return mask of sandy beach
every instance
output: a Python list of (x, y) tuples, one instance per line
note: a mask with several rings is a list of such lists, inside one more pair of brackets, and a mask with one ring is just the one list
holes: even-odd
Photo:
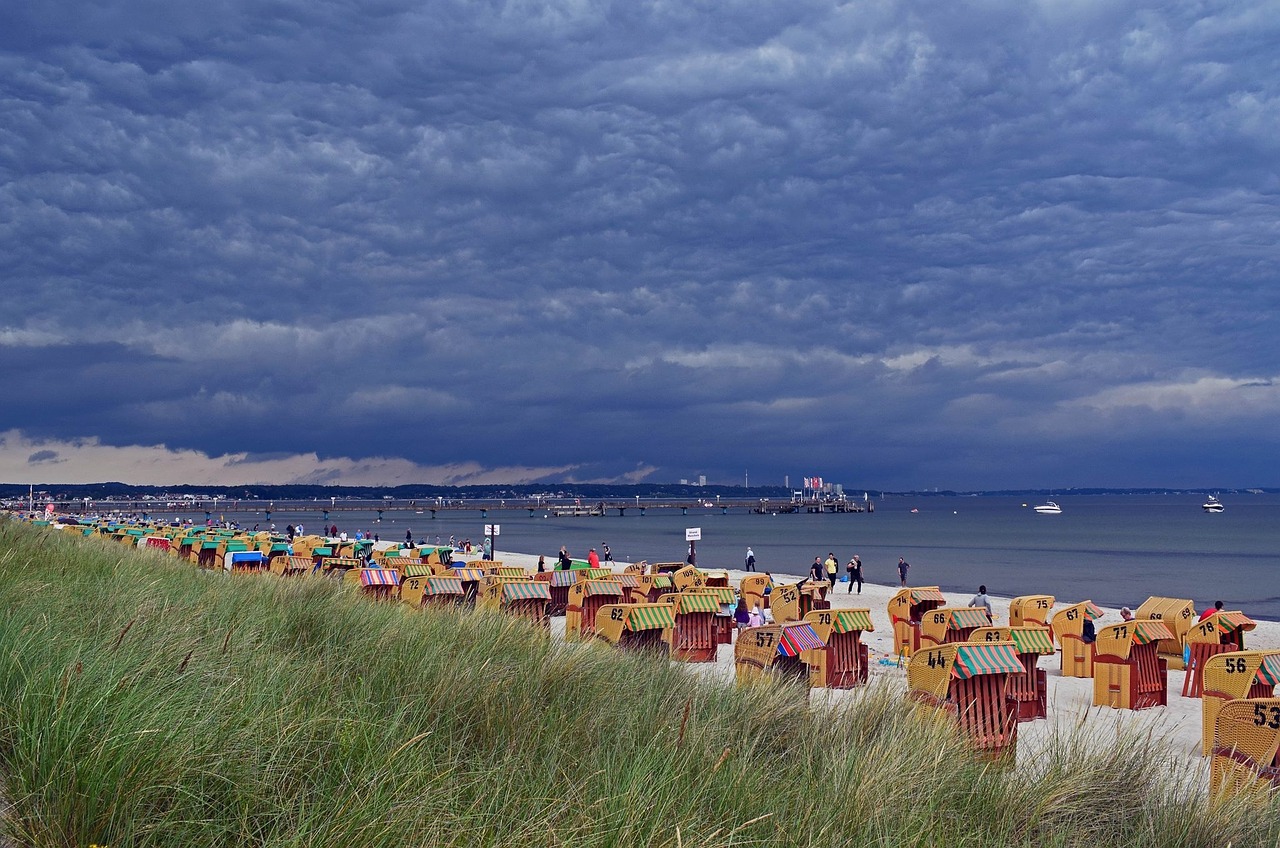
[[(1207, 784), (1208, 760), (1200, 756), (1202, 717), (1201, 699), (1181, 696), (1186, 672), (1171, 669), (1168, 674), (1168, 706), (1134, 711), (1092, 706), (1092, 679), (1062, 677), (1057, 657), (1042, 657), (1039, 666), (1047, 671), (1047, 719), (1020, 723), (1018, 734), (1018, 757), (1020, 762), (1041, 755), (1055, 738), (1068, 733), (1084, 733), (1088, 743), (1106, 747), (1121, 728), (1136, 731), (1156, 744), (1164, 744), (1191, 781)], [(872, 685), (879, 683), (906, 691), (906, 669), (897, 665), (887, 604), (900, 587), (866, 583), (860, 592), (848, 593), (848, 584), (840, 583), (829, 596), (833, 608), (868, 608), (876, 631), (863, 635), (869, 647)], [(734, 681), (733, 648), (722, 644), (715, 663), (687, 664), (687, 668), (696, 676), (729, 684)], [(1245, 634), (1245, 644), (1248, 649), (1280, 649), (1280, 622), (1257, 621), (1257, 628)], [(861, 690), (837, 690), (813, 689), (811, 702), (837, 704), (857, 699)], [(504, 564), (536, 569), (538, 556), (505, 552), (499, 554)], [(1008, 622), (1009, 598), (990, 595), (997, 625)], [(1097, 623), (1098, 627), (1122, 621), (1118, 609), (1103, 607), (1105, 615)], [(966, 606), (972, 594), (946, 593), (949, 606)], [(804, 576), (771, 571), (776, 583), (795, 583)], [(552, 635), (564, 636), (564, 617), (552, 618)], [(729, 570), (731, 584), (736, 587), (748, 572)], [(1088, 598), (1058, 598), (1055, 610)], [(463, 559), (477, 559), (475, 554), (456, 556)], [(1159, 595), (1159, 587), (1152, 586), (1151, 595)], [(619, 573), (626, 563), (615, 563)], [(1197, 613), (1204, 602), (1197, 600)]]

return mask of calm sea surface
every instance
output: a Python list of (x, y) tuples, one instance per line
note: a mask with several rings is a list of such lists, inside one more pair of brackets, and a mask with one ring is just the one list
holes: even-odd
[[(1280, 620), (1280, 495), (1236, 495), (1223, 498), (1226, 512), (1206, 515), (1199, 495), (1129, 496), (1061, 496), (1053, 497), (1064, 509), (1061, 515), (1038, 515), (1018, 497), (891, 497), (877, 501), (873, 514), (811, 515), (754, 515), (741, 511), (652, 509), (645, 515), (554, 518), (539, 510), (531, 519), (528, 509), (450, 512), (416, 514), (408, 510), (388, 511), (379, 525), (374, 512), (332, 512), (329, 522), (352, 534), (358, 529), (379, 533), (384, 540), (403, 540), (407, 529), (421, 542), (468, 537), (478, 544), (486, 522), (501, 525), (497, 549), (554, 556), (562, 544), (578, 559), (607, 541), (616, 561), (675, 561), (685, 558), (685, 528), (701, 527), (696, 557), (701, 568), (741, 568), (748, 545), (754, 549), (759, 569), (797, 575), (805, 573), (815, 556), (834, 552), (842, 564), (857, 552), (870, 582), (896, 585), (896, 561), (901, 555), (911, 564), (910, 585), (939, 585), (945, 592), (974, 592), (980, 582), (999, 595), (1052, 594), (1062, 603), (1090, 599), (1107, 606), (1136, 606), (1152, 595), (1194, 599), (1198, 610), (1218, 599), (1255, 617)], [(319, 508), (304, 513), (274, 511), (270, 517), (279, 529), (302, 520), (309, 532), (323, 523)], [(262, 513), (227, 511), (225, 517), (249, 527), (266, 521)], [(185, 516), (202, 523), (204, 511)]]

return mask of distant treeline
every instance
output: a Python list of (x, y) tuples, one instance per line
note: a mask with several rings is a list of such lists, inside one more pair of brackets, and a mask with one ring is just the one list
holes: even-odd
[[(411, 484), (391, 487), (303, 485), (179, 486), (151, 486), (108, 482), (88, 484), (34, 484), (35, 491), (60, 501), (91, 499), (140, 499), (147, 495), (159, 499), (179, 498), (185, 495), (229, 499), (290, 500), (327, 499), (331, 498), (373, 500), (389, 497), (394, 500), (459, 499), (520, 499), (538, 496), (600, 500), (643, 498), (685, 498), (702, 500), (720, 497), (739, 499), (746, 498), (790, 499), (792, 490), (782, 486), (743, 486), (668, 484), (526, 484), (453, 486), (425, 484)], [(862, 499), (864, 491), (872, 498), (887, 496), (949, 497), (954, 496), (1002, 496), (1031, 498), (1048, 496), (1278, 493), (1280, 488), (1061, 488), (992, 490), (966, 492), (951, 490), (886, 492), (882, 490), (844, 487), (847, 498)], [(28, 496), (32, 485), (0, 483), (0, 498), (16, 499)]]

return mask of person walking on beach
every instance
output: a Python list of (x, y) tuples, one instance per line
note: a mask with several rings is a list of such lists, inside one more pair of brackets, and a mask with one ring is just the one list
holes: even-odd
[(824, 563), (828, 581), (831, 583), (832, 587), (838, 582), (838, 572), (839, 564), (834, 552), (829, 552), (828, 556)]
[(910, 567), (910, 564), (905, 561), (903, 557), (900, 556), (897, 567), (900, 578), (900, 584), (903, 588), (907, 586), (907, 574)]
[(980, 585), (977, 595), (970, 599), (968, 607), (981, 607), (985, 609), (989, 623), (993, 621), (993, 609), (989, 598), (987, 595), (987, 587), (984, 585)]
[(603, 562), (611, 565), (614, 561), (612, 555), (611, 550), (607, 542), (602, 542), (602, 548)]
[(748, 547), (745, 560), (745, 571), (750, 572), (755, 572), (756, 560), (752, 549)]
[(846, 569), (849, 582), (849, 593), (853, 593), (855, 582), (857, 587), (857, 593), (860, 595), (863, 583), (863, 576), (862, 565), (858, 555), (856, 553), (846, 566)]

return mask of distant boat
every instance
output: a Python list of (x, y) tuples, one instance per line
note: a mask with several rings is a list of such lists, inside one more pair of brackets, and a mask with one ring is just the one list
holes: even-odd
[(1225, 506), (1219, 502), (1215, 496), (1210, 495), (1207, 501), (1202, 505), (1202, 509), (1208, 513), (1220, 513), (1225, 510)]
[(1062, 511), (1061, 507), (1053, 501), (1048, 501), (1044, 504), (1035, 506), (1034, 511), (1041, 514), (1060, 514)]

